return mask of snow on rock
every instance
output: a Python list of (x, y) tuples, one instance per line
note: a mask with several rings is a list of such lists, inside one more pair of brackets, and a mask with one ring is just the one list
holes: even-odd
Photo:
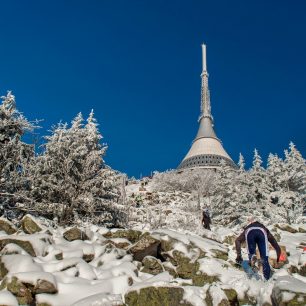
[(127, 276), (118, 276), (110, 279), (97, 281), (89, 281), (86, 283), (74, 283), (76, 282), (64, 283), (58, 282), (58, 288), (59, 294), (55, 295), (47, 294), (40, 294), (36, 295), (36, 301), (39, 303), (45, 303), (51, 305), (65, 306), (69, 306), (78, 301), (84, 298), (95, 294), (102, 293), (108, 293), (112, 292), (115, 294), (120, 294), (126, 291), (129, 286), (129, 280)]
[(28, 214), (24, 216), (21, 221), (21, 227), (24, 232), (28, 234), (33, 234), (42, 231), (43, 227), (36, 218)]
[(11, 292), (7, 291), (0, 291), (0, 299), (1, 305), (10, 306), (17, 306), (19, 305), (18, 301), (14, 295)]
[[(44, 226), (45, 233), (24, 234), (20, 232), (0, 236), (1, 255), (0, 260), (0, 306), (3, 297), (11, 301), (11, 305), (25, 304), (59, 306), (81, 306), (85, 305), (122, 306), (183, 305), (187, 306), (256, 305), (265, 306), (272, 305), (272, 299), (276, 306), (292, 301), (300, 305), (304, 305), (306, 284), (305, 271), (305, 252), (303, 248), (306, 236), (300, 229), (303, 225), (290, 226), (298, 231), (293, 233), (279, 228), (276, 229), (282, 245), (285, 245), (288, 253), (288, 262), (281, 269), (275, 269), (272, 277), (268, 282), (260, 280), (251, 279), (234, 263), (235, 253), (232, 239), (227, 239), (240, 233), (228, 228), (218, 228), (212, 233), (205, 231), (198, 231), (199, 235), (185, 230), (159, 229), (150, 232), (130, 229), (107, 229), (89, 225), (85, 228), (79, 228), (90, 238), (84, 241), (80, 239), (69, 241), (62, 236), (68, 230), (62, 227), (54, 228)], [(19, 243), (26, 242), (31, 244), (32, 250), (28, 247)]]
[(6, 245), (5, 246), (0, 252), (1, 255), (20, 254), (23, 255), (29, 255), (25, 250), (18, 245), (13, 243), (10, 243)]
[(157, 256), (157, 251), (158, 247), (160, 244), (160, 240), (155, 238), (148, 233), (144, 233), (137, 242), (128, 249), (128, 252), (133, 255), (134, 259), (138, 261), (142, 261), (145, 256)]
[(13, 254), (15, 255), (5, 255), (1, 256), (0, 261), (0, 278), (2, 278), (8, 273), (30, 272), (33, 272), (42, 271), (41, 267), (35, 263), (32, 257), (28, 255), (17, 255)]
[(302, 281), (290, 276), (282, 276), (277, 279), (273, 288), (272, 293), (272, 301), (277, 305), (287, 305), (304, 306), (306, 303), (306, 284)]
[(122, 301), (121, 295), (120, 295), (100, 293), (85, 298), (78, 301), (71, 306), (123, 306)]
[(4, 231), (7, 234), (13, 234), (17, 232), (17, 229), (13, 223), (6, 219), (1, 217), (0, 220), (0, 231)]
[(22, 248), (28, 253), (32, 256), (40, 256), (44, 255), (45, 250), (46, 246), (50, 243), (50, 237), (48, 234), (44, 234), (36, 233), (38, 234), (26, 235), (20, 235), (16, 234), (3, 236), (0, 237), (0, 250), (2, 250), (7, 244), (12, 243), (19, 245)]
[(69, 241), (80, 240), (87, 240), (89, 239), (85, 232), (75, 227), (72, 227), (74, 228), (69, 229), (63, 233), (63, 237), (67, 240)]

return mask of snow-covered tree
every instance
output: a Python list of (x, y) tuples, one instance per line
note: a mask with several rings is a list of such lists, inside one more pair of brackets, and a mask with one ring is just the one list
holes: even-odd
[(9, 91), (6, 96), (1, 96), (2, 102), (0, 106), (0, 194), (1, 210), (0, 214), (11, 214), (17, 202), (23, 202), (25, 199), (25, 191), (28, 187), (28, 183), (27, 174), (29, 161), (34, 157), (34, 149), (32, 145), (27, 144), (22, 141), (22, 137), (26, 132), (30, 132), (35, 128), (34, 124), (26, 119), (16, 108), (15, 98), (13, 94)]
[(270, 153), (268, 157), (267, 166), (267, 174), (269, 178), (271, 184), (274, 191), (284, 189), (282, 188), (287, 188), (287, 183), (284, 182), (288, 181), (285, 179), (287, 176), (285, 172), (284, 166), (284, 161), (276, 154), (274, 154)]
[(31, 168), (32, 180), (32, 185), (31, 196), (35, 204), (35, 209), (49, 217), (57, 217), (61, 223), (75, 223), (80, 217), (85, 218), (89, 217), (100, 223), (108, 221), (114, 223), (114, 217), (116, 210), (113, 204), (119, 199), (118, 178), (117, 173), (105, 165), (103, 158), (107, 149), (106, 145), (100, 143), (102, 137), (92, 111), (85, 125), (81, 112), (73, 120), (70, 128), (65, 124), (61, 123), (54, 127), (50, 136), (46, 136), (46, 142), (43, 153), (37, 157)]
[(272, 190), (270, 185), (269, 187), (269, 182), (266, 171), (265, 170), (262, 165), (262, 161), (261, 157), (258, 152), (255, 148), (254, 153), (252, 168), (250, 170), (250, 178), (252, 182), (252, 188), (255, 195), (255, 197), (257, 204), (257, 208), (259, 208), (259, 206), (265, 205), (265, 201), (269, 198), (269, 194)]
[(239, 157), (238, 165), (239, 167), (239, 171), (241, 172), (245, 171), (245, 160), (242, 154), (240, 152)]
[(298, 191), (305, 194), (306, 192), (306, 164), (305, 160), (295, 146), (293, 142), (290, 142), (289, 146), (289, 150), (285, 150), (285, 170), (288, 176), (288, 188), (293, 191)]
[(245, 161), (243, 156), (240, 152), (238, 164), (239, 168), (235, 169), (231, 168), (224, 163), (222, 165), (218, 172), (219, 177), (216, 181), (217, 187), (214, 199), (216, 202), (216, 210), (214, 214), (218, 215), (217, 219), (219, 223), (230, 225), (240, 224), (245, 222), (250, 215), (254, 215), (255, 200), (255, 196), (252, 190), (252, 182), (250, 176), (250, 172), (245, 170)]
[(306, 200), (306, 168), (305, 161), (300, 153), (292, 142), (289, 144), (289, 151), (285, 150), (285, 160), (280, 159), (277, 155), (269, 154), (267, 172), (273, 187), (273, 191), (270, 195), (271, 202), (274, 204), (274, 216), (281, 221), (291, 223), (296, 222), (301, 218)]

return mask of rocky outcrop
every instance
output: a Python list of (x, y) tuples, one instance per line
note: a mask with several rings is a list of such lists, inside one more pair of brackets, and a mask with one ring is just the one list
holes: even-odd
[(81, 240), (89, 240), (88, 235), (87, 237), (86, 233), (75, 227), (72, 228), (68, 230), (63, 233), (63, 237), (68, 241)]
[(147, 287), (139, 290), (131, 291), (126, 294), (124, 298), (127, 306), (169, 306), (192, 306), (192, 304), (188, 302), (183, 299), (184, 292), (183, 288), (177, 287)]
[(34, 218), (30, 215), (25, 215), (21, 221), (21, 227), (24, 232), (28, 234), (33, 234), (42, 231), (42, 228)]

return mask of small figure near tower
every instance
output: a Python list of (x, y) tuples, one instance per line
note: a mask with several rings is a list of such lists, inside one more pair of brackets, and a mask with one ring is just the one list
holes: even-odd
[(177, 169), (182, 170), (188, 168), (217, 168), (221, 166), (222, 159), (227, 164), (235, 168), (236, 166), (231, 158), (224, 149), (214, 130), (213, 118), (211, 112), (210, 93), (208, 83), (208, 76), (206, 58), (206, 45), (202, 43), (202, 60), (203, 64), (201, 76), (201, 113), (199, 119), (199, 129), (195, 139), (189, 151)]

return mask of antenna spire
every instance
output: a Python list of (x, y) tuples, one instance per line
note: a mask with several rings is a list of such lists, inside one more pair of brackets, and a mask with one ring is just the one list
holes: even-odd
[(206, 55), (206, 46), (203, 42), (202, 45), (202, 73), (207, 72), (207, 68)]
[(199, 120), (199, 121), (204, 117), (210, 118), (213, 124), (213, 119), (211, 114), (210, 93), (208, 85), (208, 77), (206, 57), (206, 46), (203, 42), (202, 47), (202, 63), (201, 84), (201, 114)]

